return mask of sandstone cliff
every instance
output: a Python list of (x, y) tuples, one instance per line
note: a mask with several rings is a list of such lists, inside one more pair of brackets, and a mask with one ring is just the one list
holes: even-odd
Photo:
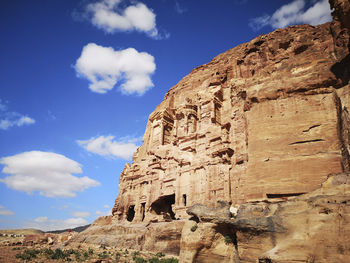
[[(350, 166), (350, 120), (348, 110), (350, 106), (350, 70), (349, 39), (350, 3), (346, 0), (330, 0), (334, 18), (333, 22), (318, 26), (303, 25), (290, 27), (257, 37), (248, 43), (242, 44), (214, 58), (211, 62), (195, 69), (167, 92), (163, 101), (149, 117), (142, 145), (134, 155), (132, 164), (127, 164), (120, 177), (119, 192), (113, 210), (113, 216), (98, 220), (87, 230), (72, 241), (76, 242), (105, 243), (117, 246), (179, 254), (181, 262), (350, 262), (349, 230), (346, 224), (349, 220), (350, 183), (348, 177)], [(206, 207), (198, 206), (190, 207), (200, 203)]]
[(348, 58), (348, 32), (335, 22), (315, 27), (307, 25), (296, 26), (274, 31), (230, 50), (216, 57), (209, 63), (195, 69), (168, 92), (163, 101), (149, 117), (142, 145), (134, 156), (132, 165), (127, 164), (120, 177), (119, 192), (112, 214), (119, 219), (137, 222), (181, 218), (187, 218), (186, 208), (196, 203), (206, 203), (214, 207), (218, 200), (230, 201), (234, 204), (280, 197), (285, 197), (307, 193), (320, 187), (330, 174), (349, 171), (349, 156), (347, 140), (349, 92), (346, 86), (349, 80), (349, 67), (344, 65)]

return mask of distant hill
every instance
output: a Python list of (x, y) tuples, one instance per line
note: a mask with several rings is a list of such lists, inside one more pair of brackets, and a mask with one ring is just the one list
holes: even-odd
[[(89, 225), (81, 226), (74, 228), (70, 229), (73, 232), (81, 232), (88, 228), (90, 225), (91, 224), (87, 224)], [(47, 233), (58, 234), (63, 233), (68, 231), (69, 229), (63, 229), (65, 230), (60, 230), (48, 231), (44, 232)]]
[(21, 235), (19, 234), (26, 235), (36, 234), (40, 234), (44, 233), (43, 231), (36, 229), (3, 229), (5, 230), (0, 230), (0, 233), (9, 234), (16, 234)]

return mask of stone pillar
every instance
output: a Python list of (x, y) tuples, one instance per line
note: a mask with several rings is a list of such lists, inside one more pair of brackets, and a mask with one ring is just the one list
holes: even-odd
[(225, 201), (229, 201), (231, 200), (230, 193), (230, 178), (229, 169), (229, 165), (224, 165), (223, 170), (222, 168), (223, 172), (224, 180), (223, 179), (224, 185), (224, 195)]
[(161, 121), (160, 128), (161, 129), (160, 134), (160, 139), (159, 137), (160, 141), (160, 145), (163, 145), (164, 143), (164, 128), (165, 126), (163, 121)]

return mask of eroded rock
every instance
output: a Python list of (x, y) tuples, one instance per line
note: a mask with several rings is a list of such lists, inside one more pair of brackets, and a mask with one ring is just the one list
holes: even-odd
[(349, 124), (347, 106), (349, 102), (349, 67), (344, 61), (349, 53), (348, 47), (349, 39), (347, 31), (342, 29), (339, 21), (318, 26), (301, 25), (277, 30), (269, 34), (260, 36), (250, 42), (238, 46), (216, 57), (208, 64), (198, 67), (167, 92), (163, 101), (149, 117), (142, 145), (134, 155), (132, 164), (127, 164), (120, 177), (119, 192), (112, 214), (120, 221), (138, 222), (165, 221), (188, 218), (185, 209), (198, 202), (214, 208), (220, 200), (234, 204), (300, 195), (317, 189), (326, 180), (328, 175), (349, 171), (349, 151), (347, 135)]
[[(226, 220), (212, 218), (209, 222), (200, 222), (188, 221), (183, 228), (180, 253), (180, 262), (307, 262), (348, 262), (350, 258), (350, 227), (347, 223), (350, 219), (350, 192), (349, 175), (342, 174), (330, 177), (324, 184), (322, 188), (306, 194), (283, 201), (272, 203), (260, 202), (246, 204), (239, 209), (237, 219)], [(193, 232), (192, 226), (196, 224), (196, 228)]]
[[(300, 25), (278, 30), (256, 38), (218, 55), (209, 63), (196, 68), (168, 91), (161, 103), (149, 117), (142, 145), (133, 156), (133, 163), (125, 165), (119, 181), (119, 193), (112, 211), (113, 216), (99, 219), (85, 231), (72, 239), (71, 243), (100, 243), (175, 254), (179, 252), (181, 235), (181, 262), (349, 262), (349, 207), (350, 137), (350, 108), (349, 3), (345, 0), (330, 0), (335, 21), (318, 26)], [(185, 220), (192, 216), (199, 222)], [(230, 212), (230, 207), (235, 207), (235, 213)]]

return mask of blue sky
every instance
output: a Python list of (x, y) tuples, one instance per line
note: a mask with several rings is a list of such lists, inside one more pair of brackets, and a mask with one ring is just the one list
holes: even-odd
[(327, 0), (312, 1), (300, 0), (289, 1), (227, 0), (214, 1), (156, 0), (151, 1), (103, 0), (94, 1), (86, 0), (2, 0), (0, 11), (0, 75), (0, 228), (24, 228), (33, 227), (45, 230), (78, 226), (93, 222), (98, 216), (109, 214), (118, 193), (118, 180), (125, 163), (131, 161), (132, 154), (141, 143), (148, 116), (162, 100), (167, 91), (194, 68), (208, 62), (218, 54), (276, 28), (305, 23), (318, 24), (330, 21), (330, 12)]

